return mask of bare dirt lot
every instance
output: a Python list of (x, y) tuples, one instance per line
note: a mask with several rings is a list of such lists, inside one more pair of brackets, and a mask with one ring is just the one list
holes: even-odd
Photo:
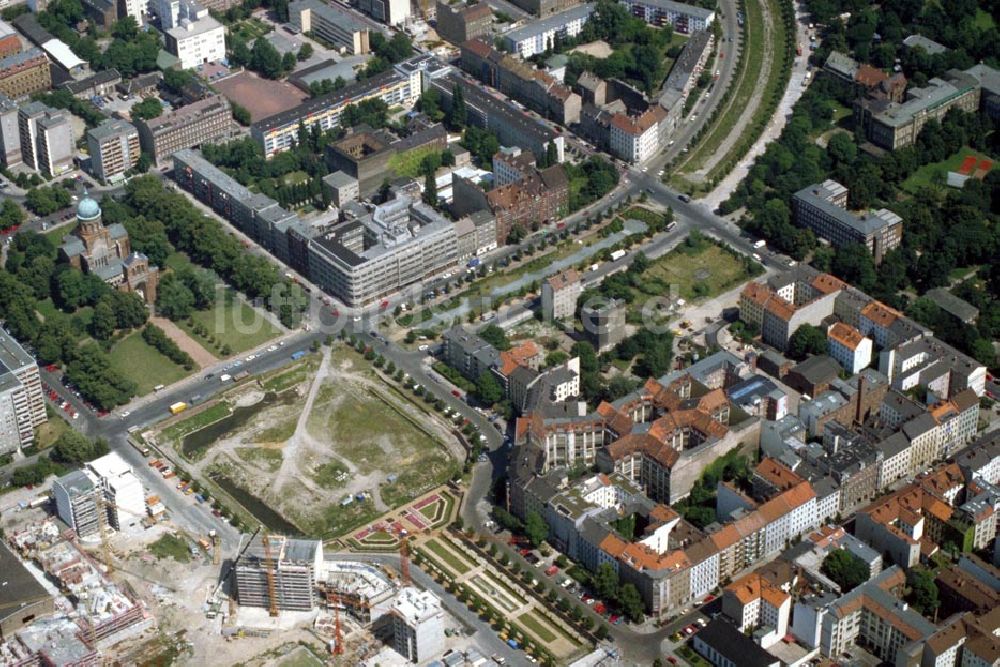
[(247, 109), (250, 113), (253, 122), (293, 108), (310, 96), (295, 86), (286, 82), (265, 80), (250, 72), (245, 71), (228, 78), (216, 81), (212, 84), (227, 99)]
[[(225, 399), (232, 410), (220, 412), (222, 419), (183, 440), (172, 435), (190, 430), (174, 425), (160, 433), (160, 443), (186, 453), (192, 471), (242, 490), (308, 535), (336, 537), (390, 509), (409, 502), (446, 481), (464, 459), (464, 450), (446, 421), (433, 410), (404, 396), (397, 386), (382, 379), (360, 355), (342, 344), (299, 367), (292, 367), (229, 394)], [(253, 501), (240, 500), (249, 511), (254, 512)], [(200, 440), (193, 448), (191, 437)]]

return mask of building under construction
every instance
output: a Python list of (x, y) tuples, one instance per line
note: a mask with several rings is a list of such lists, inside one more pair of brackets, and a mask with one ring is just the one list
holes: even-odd
[(323, 562), (322, 542), (318, 541), (295, 539), (275, 535), (265, 536), (262, 532), (254, 536), (243, 536), (240, 549), (242, 553), (235, 567), (236, 596), (240, 606), (265, 608), (273, 611), (310, 611), (317, 605), (316, 590), (316, 576)]
[(361, 624), (366, 626), (391, 610), (397, 586), (383, 570), (375, 566), (359, 562), (339, 560), (325, 560), (317, 579), (317, 587), (328, 608), (338, 607), (349, 613)]

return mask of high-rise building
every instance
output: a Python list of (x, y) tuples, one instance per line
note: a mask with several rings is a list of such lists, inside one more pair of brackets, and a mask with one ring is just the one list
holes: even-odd
[(34, 442), (34, 428), (46, 422), (47, 418), (37, 363), (20, 345), (17, 341), (0, 329), (0, 454), (9, 453)]
[(75, 470), (54, 481), (52, 489), (58, 517), (75, 531), (80, 538), (98, 533), (100, 529), (98, 511), (99, 501), (101, 493), (98, 480), (94, 474), (88, 470)]
[(18, 119), (22, 159), (25, 164), (35, 170), (51, 177), (57, 176), (67, 171), (72, 167), (75, 144), (67, 112), (54, 109), (40, 102), (31, 102), (20, 107)]
[(591, 341), (599, 354), (608, 351), (624, 339), (626, 332), (626, 307), (624, 303), (612, 300), (585, 305), (581, 311), (581, 317), (586, 335)]
[(331, 43), (348, 54), (363, 55), (370, 52), (368, 27), (358, 19), (340, 7), (317, 0), (295, 0), (289, 4), (290, 23), (304, 33), (312, 33)]
[(421, 591), (412, 587), (404, 587), (400, 591), (391, 611), (393, 615), (393, 644), (395, 651), (413, 663), (425, 662), (441, 654), (444, 650), (444, 613), (439, 599), (431, 591)]
[(182, 68), (191, 69), (206, 63), (221, 61), (225, 58), (225, 27), (209, 15), (207, 9), (194, 2), (187, 1), (179, 3), (176, 24), (165, 31), (165, 40), (167, 51), (178, 57)]
[(141, 482), (132, 470), (131, 466), (115, 451), (88, 463), (87, 467), (96, 477), (106, 502), (108, 524), (117, 530), (121, 530), (123, 526), (135, 523), (143, 518), (146, 513), (145, 493)]
[(0, 92), (0, 162), (8, 168), (22, 163), (19, 127), (18, 122), (19, 109), (18, 104)]
[(401, 26), (411, 17), (411, 5), (410, 0), (358, 0), (357, 6), (361, 11), (375, 19), (388, 25)]
[(132, 125), (122, 119), (110, 119), (87, 132), (88, 149), (92, 159), (92, 170), (95, 176), (104, 182), (117, 181), (124, 177), (124, 174), (136, 166), (140, 156), (140, 142), (138, 130)]
[(273, 576), (276, 608), (283, 611), (311, 611), (317, 600), (315, 583), (317, 574), (323, 561), (323, 549), (321, 541), (293, 539), (275, 535), (266, 536), (267, 543), (265, 548), (264, 536), (258, 533), (255, 537), (243, 536), (238, 552), (244, 553), (236, 566), (236, 588), (237, 600), (241, 606), (270, 608), (271, 604), (269, 578)]

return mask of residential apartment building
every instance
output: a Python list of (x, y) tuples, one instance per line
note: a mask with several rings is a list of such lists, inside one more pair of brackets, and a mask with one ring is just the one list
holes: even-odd
[(478, 211), (487, 211), (495, 218), (496, 240), (498, 245), (505, 244), (510, 233), (516, 228), (526, 230), (537, 224), (545, 224), (559, 219), (568, 202), (568, 180), (562, 165), (556, 165), (533, 173), (523, 180), (512, 182), (486, 192), (476, 183), (455, 174), (452, 181), (453, 193), (452, 213), (462, 217)]
[(970, 613), (963, 614), (947, 619), (927, 641), (913, 647), (913, 653), (921, 660), (920, 664), (936, 667), (994, 667), (1000, 659), (1000, 638), (996, 634), (996, 628), (1000, 626), (1000, 609), (995, 608), (986, 614), (980, 616)]
[(640, 164), (655, 155), (660, 145), (662, 130), (662, 124), (667, 117), (667, 111), (658, 105), (654, 105), (635, 117), (620, 112), (613, 115), (610, 122), (609, 145), (612, 154), (630, 163)]
[(722, 618), (715, 618), (693, 636), (692, 643), (694, 650), (715, 667), (779, 667), (783, 662), (769, 653), (729, 622)]
[(513, 56), (498, 51), (481, 39), (466, 41), (461, 46), (461, 65), (464, 70), (508, 96), (518, 100), (542, 115), (564, 125), (574, 124), (580, 121), (581, 97), (547, 73), (537, 69)]
[(412, 663), (424, 663), (440, 655), (445, 649), (445, 618), (440, 599), (431, 592), (408, 586), (401, 588), (390, 610), (392, 617), (393, 647), (396, 652)]
[(33, 47), (22, 52), (10, 54), (0, 59), (0, 93), (12, 99), (17, 99), (29, 96), (35, 93), (45, 91), (51, 88), (52, 83), (49, 58), (41, 49)]
[(632, 15), (643, 19), (646, 23), (657, 26), (671, 25), (676, 33), (687, 35), (700, 31), (707, 30), (716, 18), (713, 10), (693, 5), (667, 0), (619, 0), (628, 9)]
[(167, 51), (179, 58), (182, 69), (191, 69), (203, 64), (218, 62), (225, 59), (225, 27), (209, 15), (207, 9), (192, 2), (181, 2), (181, 15), (176, 26), (166, 30), (164, 34)]
[[(925, 337), (906, 342), (880, 353), (879, 369), (888, 376), (894, 389), (905, 391), (917, 386), (922, 386), (933, 391), (940, 397), (950, 397), (969, 387), (980, 397), (985, 394), (986, 367), (953, 347), (933, 337)], [(877, 336), (872, 336), (878, 344)]]
[(497, 249), (495, 217), (488, 211), (480, 210), (458, 219), (455, 223), (457, 242), (457, 261), (463, 262)]
[(290, 23), (302, 33), (311, 33), (332, 44), (345, 53), (353, 55), (364, 55), (370, 52), (369, 31), (367, 26), (344, 9), (334, 4), (329, 4), (316, 0), (295, 0), (289, 4)]
[(578, 299), (583, 290), (581, 276), (576, 270), (571, 268), (550, 277), (543, 282), (541, 288), (541, 297), (543, 320), (548, 321), (558, 320), (572, 317), (575, 313)]
[(506, 100), (493, 95), (455, 71), (451, 71), (443, 76), (431, 78), (430, 85), (437, 89), (445, 109), (450, 109), (453, 89), (457, 86), (461, 88), (468, 115), (468, 124), (495, 132), (501, 145), (508, 146), (519, 146), (523, 149), (532, 151), (537, 158), (546, 154), (550, 143), (556, 146), (556, 161), (562, 163), (565, 159), (565, 141), (562, 135), (554, 131), (547, 125), (536, 120)]
[(35, 359), (25, 351), (17, 341), (4, 331), (0, 329), (0, 455), (9, 454), (33, 443), (35, 428), (46, 422), (47, 416), (38, 368)]
[(57, 516), (81, 538), (99, 533), (100, 529), (101, 496), (98, 479), (88, 470), (75, 470), (53, 481), (52, 490)]
[(92, 472), (99, 483), (105, 503), (108, 524), (116, 530), (122, 530), (123, 526), (134, 525), (146, 517), (146, 497), (142, 483), (125, 460), (115, 451), (87, 463), (87, 469)]
[(358, 0), (355, 5), (358, 9), (376, 20), (391, 26), (402, 27), (411, 16), (411, 3), (407, 0)]
[(842, 281), (828, 274), (822, 274), (809, 267), (799, 267), (786, 274), (772, 278), (766, 283), (747, 283), (739, 299), (740, 319), (761, 331), (763, 342), (785, 351), (791, 337), (799, 327), (805, 324), (817, 326), (826, 318), (833, 314), (838, 295), (846, 286)]
[(446, 330), (442, 337), (443, 343), (443, 357), (448, 365), (457, 370), (465, 377), (475, 382), (481, 374), (500, 364), (500, 355), (495, 348), (477, 335), (461, 326), (457, 326)]
[(794, 611), (795, 621), (792, 632), (809, 647), (819, 647), (823, 657), (834, 658), (856, 643), (863, 643), (869, 651), (883, 661), (895, 664), (905, 644), (927, 641), (936, 631), (936, 627), (900, 599), (905, 583), (905, 574), (897, 565), (887, 569), (871, 581), (836, 599), (806, 598), (796, 602)]
[(54, 109), (40, 102), (31, 102), (20, 106), (18, 118), (22, 160), (25, 165), (47, 176), (54, 177), (64, 173), (72, 168), (75, 145), (68, 112)]
[(557, 41), (575, 37), (580, 34), (584, 25), (596, 9), (596, 3), (585, 3), (525, 24), (505, 34), (503, 39), (508, 51), (516, 54), (525, 59), (552, 49)]
[(317, 236), (309, 240), (309, 273), (311, 280), (349, 306), (362, 306), (389, 295), (408, 285), (445, 271), (457, 262), (457, 242), (455, 225), (425, 204), (401, 194), (395, 199), (378, 206), (365, 218), (336, 227), (331, 231)]
[(19, 124), (19, 104), (1, 93), (0, 94), (0, 162), (4, 167), (9, 168), (22, 163)]
[(337, 92), (307, 100), (295, 108), (258, 121), (251, 126), (251, 137), (264, 148), (265, 158), (269, 159), (278, 153), (289, 149), (295, 141), (301, 124), (309, 128), (318, 126), (323, 131), (339, 126), (340, 115), (348, 104), (356, 104), (369, 99), (380, 99), (390, 106), (411, 107), (421, 95), (421, 74), (419, 69), (408, 71), (398, 64), (394, 69), (379, 74), (364, 81), (351, 84)]
[(493, 10), (488, 4), (480, 2), (473, 4), (462, 2), (454, 4), (441, 0), (436, 1), (436, 33), (454, 44), (459, 45), (469, 40), (489, 35), (493, 19)]
[(827, 331), (828, 354), (835, 360), (850, 374), (856, 374), (862, 369), (868, 367), (872, 360), (873, 350), (873, 343), (871, 339), (863, 336), (858, 330), (844, 323), (839, 322), (830, 326)]
[(162, 166), (179, 150), (195, 147), (205, 143), (219, 142), (232, 136), (235, 130), (230, 103), (224, 98), (216, 94), (150, 120), (139, 120), (136, 124), (139, 131), (142, 149), (149, 153), (157, 166)]
[(139, 133), (133, 125), (121, 119), (108, 119), (98, 126), (87, 131), (87, 143), (92, 162), (91, 167), (93, 174), (104, 183), (120, 181), (126, 173), (135, 167), (139, 159), (141, 151)]
[(258, 534), (252, 537), (248, 535), (242, 536), (239, 551), (242, 555), (235, 567), (235, 584), (236, 598), (241, 606), (269, 609), (272, 605), (280, 611), (311, 611), (317, 605), (316, 576), (323, 563), (323, 547), (320, 541), (287, 538), (277, 535)]
[(907, 89), (905, 101), (899, 103), (882, 100), (861, 100), (855, 106), (855, 116), (871, 142), (884, 149), (893, 150), (914, 143), (923, 127), (930, 120), (941, 120), (951, 108), (955, 108), (967, 112), (976, 112), (980, 107), (981, 89), (978, 79), (968, 73), (950, 69), (943, 78), (933, 77), (926, 86)]
[(305, 223), (298, 215), (279, 206), (276, 201), (261, 193), (253, 193), (207, 161), (195, 150), (183, 149), (174, 154), (174, 179), (182, 187), (222, 216), (285, 264), (304, 276), (309, 276), (308, 244), (310, 239), (325, 230), (330, 221), (321, 219), (313, 223)]
[(791, 609), (791, 596), (760, 573), (754, 572), (739, 579), (724, 588), (722, 596), (722, 614), (732, 620), (737, 630), (744, 633), (753, 632), (760, 646), (766, 649), (783, 639), (788, 632)]
[(884, 208), (877, 211), (855, 215), (846, 209), (847, 189), (835, 181), (828, 179), (822, 183), (806, 187), (794, 194), (792, 204), (795, 224), (810, 229), (818, 236), (827, 240), (836, 248), (857, 243), (863, 245), (871, 252), (877, 264), (881, 261), (885, 253), (899, 246), (902, 235), (902, 219), (890, 210)]

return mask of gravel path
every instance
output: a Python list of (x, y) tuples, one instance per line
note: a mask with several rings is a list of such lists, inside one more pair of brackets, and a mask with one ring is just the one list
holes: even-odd
[(149, 321), (163, 330), (167, 336), (177, 344), (180, 349), (190, 355), (200, 369), (214, 365), (217, 361), (216, 357), (169, 319), (161, 317), (150, 317)]

